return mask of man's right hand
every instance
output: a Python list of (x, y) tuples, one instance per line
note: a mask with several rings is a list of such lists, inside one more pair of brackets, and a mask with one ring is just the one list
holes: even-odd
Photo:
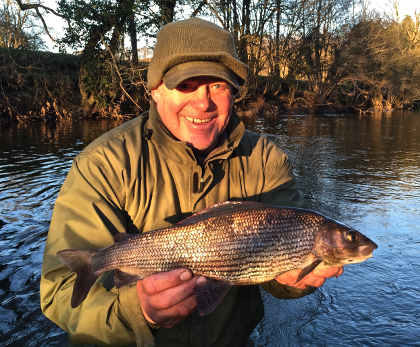
[(190, 270), (184, 269), (177, 269), (171, 271), (158, 273), (147, 277), (137, 282), (137, 291), (144, 317), (150, 324), (156, 324), (161, 327), (170, 328), (177, 324), (190, 314), (196, 308), (197, 304), (196, 296), (194, 294), (194, 290), (198, 280), (199, 284), (207, 280), (203, 277), (199, 276), (193, 276)]

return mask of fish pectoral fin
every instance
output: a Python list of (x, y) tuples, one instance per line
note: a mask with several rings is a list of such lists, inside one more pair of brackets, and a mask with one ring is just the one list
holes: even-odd
[(222, 301), (230, 289), (231, 285), (225, 282), (206, 278), (205, 283), (201, 284), (197, 284), (195, 288), (194, 293), (197, 299), (197, 310), (200, 316), (208, 315), (213, 312)]
[(119, 288), (123, 286), (137, 281), (143, 278), (144, 277), (134, 274), (132, 274), (121, 271), (117, 269), (118, 270), (114, 270), (114, 283), (117, 288)]
[(315, 260), (308, 265), (302, 269), (296, 281), (296, 283), (303, 279), (303, 278), (314, 270), (322, 261), (322, 259), (320, 259), (316, 258)]

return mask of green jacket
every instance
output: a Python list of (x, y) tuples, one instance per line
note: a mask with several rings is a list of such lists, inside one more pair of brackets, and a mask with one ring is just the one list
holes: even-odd
[[(42, 310), (47, 317), (69, 333), (73, 343), (85, 343), (116, 346), (137, 344), (147, 346), (244, 346), (249, 335), (263, 316), (263, 309), (258, 286), (233, 287), (218, 308), (208, 316), (203, 317), (193, 314), (184, 321), (171, 329), (151, 329), (143, 317), (137, 296), (135, 285), (115, 288), (106, 274), (96, 282), (81, 305), (72, 310), (70, 304), (75, 275), (57, 259), (56, 254), (61, 249), (91, 249), (107, 247), (114, 243), (112, 234), (145, 232), (173, 224), (192, 212), (200, 210), (218, 202), (234, 199), (248, 199), (273, 203), (283, 203), (294, 204), (300, 201), (286, 156), (275, 143), (264, 136), (247, 131), (239, 120), (233, 116), (223, 137), (217, 147), (202, 160), (197, 160), (191, 148), (171, 136), (163, 126), (153, 104), (148, 116), (140, 116), (108, 132), (94, 141), (76, 157), (56, 201), (45, 249), (40, 289)], [(308, 293), (271, 282), (266, 287), (278, 297), (288, 298), (302, 296)]]

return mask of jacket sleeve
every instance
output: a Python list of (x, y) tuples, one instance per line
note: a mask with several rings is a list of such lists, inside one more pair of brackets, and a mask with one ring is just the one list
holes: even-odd
[(88, 156), (83, 153), (76, 158), (56, 200), (45, 248), (40, 287), (41, 309), (48, 318), (70, 334), (71, 341), (115, 346), (135, 344), (136, 340), (140, 346), (148, 346), (153, 344), (153, 337), (142, 314), (137, 295), (135, 285), (122, 287), (118, 289), (113, 287), (107, 290), (100, 279), (94, 284), (85, 300), (77, 308), (72, 308), (70, 304), (73, 288), (76, 276), (66, 266), (62, 265), (56, 255), (58, 251), (65, 249), (96, 249), (106, 247), (113, 243), (113, 234), (130, 231), (130, 220), (123, 210), (124, 192), (123, 186), (124, 174), (116, 165), (120, 165), (114, 158), (94, 153)]
[[(303, 205), (303, 194), (298, 190), (296, 180), (293, 175), (291, 164), (287, 156), (277, 145), (272, 142), (267, 142), (266, 151), (264, 173), (264, 191), (261, 195), (261, 201), (266, 203), (299, 207)], [(316, 288), (301, 289), (281, 284), (274, 280), (263, 284), (261, 287), (277, 298), (286, 299), (290, 299), (299, 298), (314, 292)]]

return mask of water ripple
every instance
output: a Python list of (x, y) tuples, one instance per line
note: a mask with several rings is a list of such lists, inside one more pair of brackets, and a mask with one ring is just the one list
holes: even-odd
[[(266, 315), (252, 335), (256, 346), (325, 346), (416, 345), (420, 339), (418, 319), (420, 315), (420, 225), (419, 221), (420, 209), (420, 114), (412, 116), (383, 118), (327, 117), (285, 117), (275, 121), (263, 120), (257, 123), (260, 132), (275, 132), (271, 137), (285, 149), (294, 165), (295, 172), (308, 205), (359, 230), (376, 241), (379, 246), (373, 258), (364, 263), (347, 266), (343, 275), (337, 279), (330, 279), (318, 292), (298, 300), (277, 300), (267, 294), (263, 294)], [(66, 344), (65, 334), (41, 314), (39, 306), (39, 283), (44, 244), (47, 234), (54, 201), (75, 156), (86, 144), (115, 124), (98, 123), (64, 124), (52, 129), (44, 124), (25, 128), (17, 127), (5, 131), (0, 138), (0, 294), (0, 345), (5, 346), (61, 346)]]

